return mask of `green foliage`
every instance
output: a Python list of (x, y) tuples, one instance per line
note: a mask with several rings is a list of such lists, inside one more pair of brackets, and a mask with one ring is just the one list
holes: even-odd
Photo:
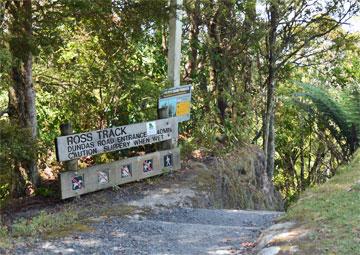
[(44, 197), (56, 197), (57, 194), (56, 193), (53, 189), (45, 187), (38, 187), (36, 190), (36, 194)]
[(3, 47), (0, 43), (0, 91), (4, 89), (8, 88), (9, 82), (9, 76), (7, 72), (9, 69), (11, 61), (11, 57), (10, 53), (6, 47)]
[(32, 140), (29, 134), (29, 130), (20, 128), (15, 125), (10, 123), (6, 120), (0, 120), (0, 187), (0, 204), (6, 200), (12, 191), (12, 186), (17, 184), (13, 183), (18, 181), (14, 175), (15, 167), (18, 161), (24, 161), (33, 159), (37, 152), (39, 147), (37, 142)]
[(7, 249), (5, 248), (10, 248), (11, 246), (10, 238), (8, 228), (5, 226), (1, 224), (0, 225), (0, 247), (4, 248)]
[(3, 238), (8, 236), (8, 230), (6, 226), (0, 225), (0, 238)]
[(78, 214), (72, 210), (69, 210), (54, 214), (48, 213), (44, 211), (41, 211), (38, 216), (34, 217), (31, 219), (20, 219), (15, 222), (12, 226), (12, 235), (17, 237), (20, 236), (36, 236), (41, 234), (45, 234), (52, 231), (61, 229), (70, 224), (74, 224), (78, 219)]
[[(353, 153), (359, 145), (359, 128), (360, 118), (358, 117), (360, 96), (356, 90), (350, 94), (344, 91), (342, 98), (346, 98), (342, 103), (334, 100), (332, 96), (320, 88), (306, 84), (301, 84), (301, 88), (305, 91), (303, 93), (299, 93), (296, 95), (309, 99), (312, 103), (312, 107), (311, 105), (298, 102), (299, 106), (309, 112), (317, 115), (318, 121), (330, 131), (333, 137), (337, 140), (338, 144), (345, 148), (344, 152), (346, 158)], [(313, 111), (315, 107), (317, 111)]]
[[(65, 28), (61, 31), (63, 43), (56, 52), (49, 55), (47, 51), (41, 51), (37, 62), (34, 67), (34, 75), (39, 86), (37, 107), (41, 138), (50, 146), (53, 140), (59, 133), (59, 125), (68, 120), (72, 122), (75, 130), (88, 130), (149, 120), (156, 118), (156, 99), (164, 86), (165, 74), (164, 69), (154, 59), (159, 59), (157, 48), (153, 45), (157, 40), (157, 34), (145, 36), (142, 40), (132, 38), (133, 34), (129, 35), (129, 38), (123, 38), (121, 43), (114, 34), (105, 44), (101, 33), (88, 32), (89, 24), (85, 23), (78, 26), (74, 29)], [(130, 28), (125, 25), (120, 27), (119, 31)], [(112, 24), (102, 24), (106, 30)], [(164, 57), (160, 63), (165, 63)]]
[(348, 125), (352, 131), (353, 133), (353, 139), (357, 139), (357, 146), (359, 146), (360, 144), (360, 84), (356, 84), (358, 85), (350, 86), (345, 90), (344, 90), (341, 96), (340, 103), (344, 109), (345, 112)]

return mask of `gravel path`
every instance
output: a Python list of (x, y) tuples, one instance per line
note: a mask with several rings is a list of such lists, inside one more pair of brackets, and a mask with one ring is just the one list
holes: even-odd
[(262, 229), (271, 225), (273, 220), (281, 214), (277, 212), (197, 209), (191, 208), (178, 208), (176, 209), (160, 209), (146, 216), (134, 215), (130, 217), (114, 217), (98, 220), (90, 225), (96, 231), (85, 233), (75, 233), (68, 237), (49, 241), (39, 240), (34, 243), (19, 247), (15, 250), (15, 254), (140, 254), (172, 254), (176, 255), (205, 254), (244, 254), (246, 249), (242, 244), (256, 240)]
[[(9, 250), (7, 254), (34, 254), (126, 254), (162, 255), (241, 254), (250, 254), (249, 246), (255, 242), (262, 230), (271, 225), (282, 212), (232, 210), (214, 209), (207, 193), (196, 188), (196, 175), (198, 171), (191, 173), (180, 173), (176, 175), (153, 180), (157, 184), (136, 183), (123, 187), (117, 191), (106, 190), (85, 196), (78, 200), (68, 201), (63, 204), (76, 204), (78, 208), (89, 208), (83, 216), (87, 226), (88, 232), (74, 232), (65, 236), (48, 240), (40, 238), (30, 241), (18, 241), (13, 249)], [(17, 213), (17, 217), (28, 214), (29, 209), (25, 211)], [(56, 207), (62, 207), (59, 203)]]

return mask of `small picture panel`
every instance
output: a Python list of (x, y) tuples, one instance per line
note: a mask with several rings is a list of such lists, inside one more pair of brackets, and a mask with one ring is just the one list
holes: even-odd
[(169, 97), (171, 98), (167, 98), (161, 99), (159, 101), (159, 109), (161, 108), (168, 107), (168, 113), (169, 117), (176, 117), (176, 113), (177, 99), (175, 98)]
[(132, 169), (131, 164), (127, 164), (129, 165), (123, 165), (121, 168), (121, 178), (125, 178), (132, 177)]
[(144, 173), (153, 171), (153, 160), (151, 159), (147, 160), (144, 160), (143, 165), (143, 171)]
[(84, 183), (83, 176), (73, 176), (72, 179), (72, 190), (79, 190), (83, 188), (84, 187)]
[(147, 132), (147, 136), (156, 135), (157, 133), (156, 122), (154, 121), (152, 122), (147, 122), (146, 124)]
[(109, 175), (108, 171), (99, 171), (98, 174), (98, 183), (101, 184), (105, 184), (109, 183)]
[(173, 165), (173, 156), (172, 154), (168, 154), (164, 156), (164, 166), (162, 167), (172, 167)]

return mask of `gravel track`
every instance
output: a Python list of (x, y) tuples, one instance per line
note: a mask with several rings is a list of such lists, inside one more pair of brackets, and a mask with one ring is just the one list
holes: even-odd
[(205, 254), (245, 254), (248, 250), (241, 244), (255, 241), (262, 229), (272, 224), (273, 220), (281, 214), (277, 212), (255, 211), (217, 210), (186, 208), (178, 208), (174, 209), (161, 209), (146, 216), (134, 215), (130, 217), (113, 217), (99, 220), (90, 225), (95, 231), (84, 233), (75, 233), (67, 237), (49, 241), (39, 240), (31, 244), (19, 247), (15, 250), (15, 254), (150, 254), (172, 254), (176, 255)]
[[(58, 211), (64, 205), (72, 205), (80, 212), (82, 208), (88, 208), (81, 214), (89, 228), (88, 232), (74, 232), (66, 236), (48, 240), (44, 238), (17, 240), (13, 249), (5, 250), (6, 254), (16, 255), (59, 254), (108, 254), (181, 255), (222, 254), (250, 254), (250, 246), (255, 242), (262, 230), (272, 225), (281, 212), (234, 210), (215, 209), (208, 194), (201, 189), (197, 189), (197, 175), (199, 170), (187, 170), (171, 175), (145, 182), (122, 186), (119, 190), (106, 190), (84, 196), (78, 199), (52, 204), (46, 207), (49, 212)], [(25, 209), (14, 214), (12, 218), (27, 217), (34, 215), (44, 207), (40, 207), (30, 211)]]

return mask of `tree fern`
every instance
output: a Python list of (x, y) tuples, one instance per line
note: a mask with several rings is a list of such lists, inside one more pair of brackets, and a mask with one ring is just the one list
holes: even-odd
[[(326, 91), (318, 87), (303, 83), (299, 85), (303, 90), (303, 92), (296, 93), (294, 98), (298, 106), (309, 113), (316, 114), (317, 120), (327, 128), (343, 149), (345, 156), (352, 154), (359, 145), (360, 125), (360, 98), (358, 90), (341, 92), (341, 100), (337, 101), (331, 97), (331, 95)], [(300, 97), (307, 99), (305, 102), (301, 102), (297, 99)]]
[(360, 90), (359, 86), (355, 86), (351, 88), (347, 90), (346, 90), (342, 93), (342, 97), (340, 102), (345, 112), (348, 123), (351, 129), (354, 142), (355, 150), (360, 144)]

